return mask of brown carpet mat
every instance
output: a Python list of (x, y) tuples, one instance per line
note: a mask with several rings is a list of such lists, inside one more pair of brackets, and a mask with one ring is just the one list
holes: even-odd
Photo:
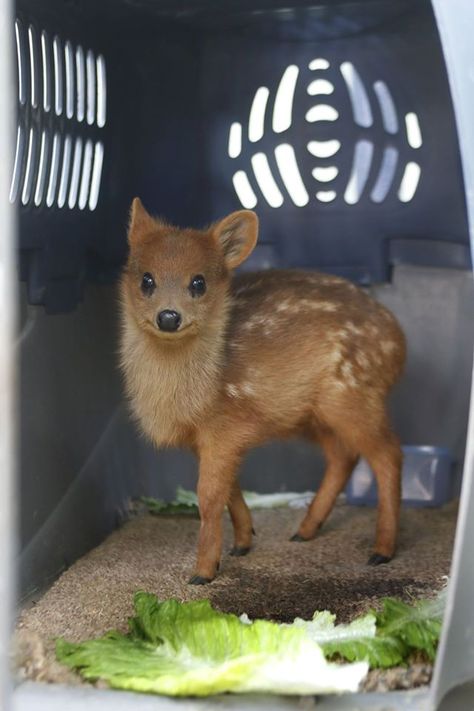
[[(402, 512), (398, 554), (390, 564), (374, 568), (366, 565), (375, 533), (375, 510), (350, 507), (341, 503), (337, 505), (330, 519), (315, 540), (306, 543), (288, 542), (302, 516), (302, 510), (280, 509), (253, 512), (256, 535), (252, 552), (242, 559), (226, 555), (232, 544), (231, 526), (227, 516), (225, 523), (225, 553), (218, 578), (208, 586), (188, 586), (187, 581), (192, 574), (199, 521), (195, 518), (142, 515), (130, 521), (98, 547), (78, 561), (60, 577), (39, 601), (20, 614), (17, 627), (16, 662), (21, 677), (77, 683), (78, 678), (54, 662), (52, 638), (62, 636), (71, 641), (78, 641), (100, 635), (111, 629), (127, 630), (127, 617), (132, 613), (132, 594), (139, 589), (155, 593), (162, 599), (173, 597), (183, 601), (208, 597), (214, 606), (223, 611), (288, 622), (297, 616), (309, 619), (315, 610), (327, 609), (336, 614), (339, 622), (347, 621), (376, 604), (383, 596), (394, 596), (407, 600), (414, 596), (430, 596), (442, 587), (449, 570), (456, 520), (456, 504), (452, 503), (441, 509), (407, 509)], [(384, 672), (372, 671), (364, 686), (368, 689), (406, 688), (429, 682), (431, 668), (427, 665), (414, 663), (408, 668)]]

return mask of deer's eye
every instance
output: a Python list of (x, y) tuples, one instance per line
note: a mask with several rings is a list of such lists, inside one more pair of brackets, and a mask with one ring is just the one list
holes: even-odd
[(205, 293), (206, 289), (206, 284), (204, 276), (200, 275), (195, 275), (191, 280), (188, 288), (193, 298), (196, 297), (201, 296)]
[(143, 275), (141, 285), (141, 289), (144, 294), (149, 295), (153, 292), (156, 286), (155, 281), (152, 275), (148, 272)]

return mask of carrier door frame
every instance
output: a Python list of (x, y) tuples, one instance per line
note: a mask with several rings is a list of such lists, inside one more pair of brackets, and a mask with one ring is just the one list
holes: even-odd
[[(474, 530), (474, 374), (471, 387), (470, 411), (461, 496), (448, 592), (447, 604), (431, 689), (432, 704), (435, 709), (448, 691), (461, 684), (474, 681), (474, 610), (472, 599), (474, 588), (474, 563), (473, 552)], [(471, 246), (471, 251), (474, 255), (474, 49), (471, 30), (474, 26), (474, 3), (470, 0), (432, 0), (433, 7), (444, 53), (453, 102), (461, 154)]]
[(13, 8), (10, 0), (0, 0), (0, 204), (1, 226), (0, 249), (0, 601), (0, 709), (8, 709), (11, 688), (10, 671), (10, 642), (14, 616), (15, 572), (14, 558), (16, 525), (14, 488), (16, 470), (16, 368), (15, 337), (17, 289), (15, 250), (16, 240), (16, 227), (15, 210), (9, 201), (12, 149), (15, 144), (14, 125), (15, 97), (13, 65)]

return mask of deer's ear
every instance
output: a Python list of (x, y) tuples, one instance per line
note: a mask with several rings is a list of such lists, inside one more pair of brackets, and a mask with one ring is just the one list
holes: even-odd
[(214, 225), (213, 230), (213, 234), (214, 238), (221, 248), (223, 252), (228, 269), (234, 269), (246, 259), (253, 250), (256, 244), (258, 235), (258, 218), (254, 211), (242, 210), (232, 213)]
[(128, 234), (128, 239), (130, 246), (140, 241), (141, 238), (158, 228), (160, 223), (147, 212), (139, 198), (135, 197), (132, 202), (130, 212), (130, 216)]

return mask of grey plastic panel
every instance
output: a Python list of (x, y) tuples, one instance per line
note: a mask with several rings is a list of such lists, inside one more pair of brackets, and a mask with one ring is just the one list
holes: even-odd
[[(474, 389), (471, 396), (471, 406), (460, 510), (459, 514), (447, 607), (432, 687), (433, 698), (437, 705), (445, 694), (455, 686), (474, 679), (474, 609), (472, 596), (474, 588), (474, 566), (471, 543), (474, 539)], [(433, 0), (434, 7), (443, 46), (453, 98), (462, 157), (471, 243), (474, 249), (474, 48), (472, 41), (472, 29), (474, 25), (474, 5), (471, 0)], [(450, 707), (462, 708), (459, 697)], [(469, 706), (473, 704), (472, 695)]]
[(20, 590), (22, 595), (33, 592), (55, 578), (59, 572), (100, 541), (119, 523), (128, 498), (151, 488), (143, 479), (133, 429), (123, 412), (122, 388), (117, 368), (117, 306), (115, 290), (108, 288), (90, 288), (83, 306), (69, 316), (47, 316), (40, 307), (28, 307), (20, 337), (21, 395), (21, 429), (20, 526), (22, 553), (20, 560)]
[(331, 711), (365, 709), (376, 711), (431, 711), (427, 691), (392, 692), (388, 694), (378, 693), (320, 697), (286, 697), (247, 695), (243, 696), (233, 695), (220, 696), (203, 699), (178, 699), (150, 696), (125, 692), (48, 685), (28, 682), (18, 687), (14, 696), (13, 711), (85, 711), (103, 711), (111, 709), (115, 711), (278, 711)]
[(431, 269), (401, 265), (393, 270), (392, 285), (380, 285), (373, 290), (373, 295), (392, 310), (400, 321), (407, 339), (407, 365), (400, 383), (395, 389), (392, 400), (392, 414), (396, 430), (404, 444), (442, 446), (447, 447), (452, 451), (456, 465), (455, 488), (459, 486), (464, 456), (474, 338), (474, 285), (471, 272), (445, 269)]

